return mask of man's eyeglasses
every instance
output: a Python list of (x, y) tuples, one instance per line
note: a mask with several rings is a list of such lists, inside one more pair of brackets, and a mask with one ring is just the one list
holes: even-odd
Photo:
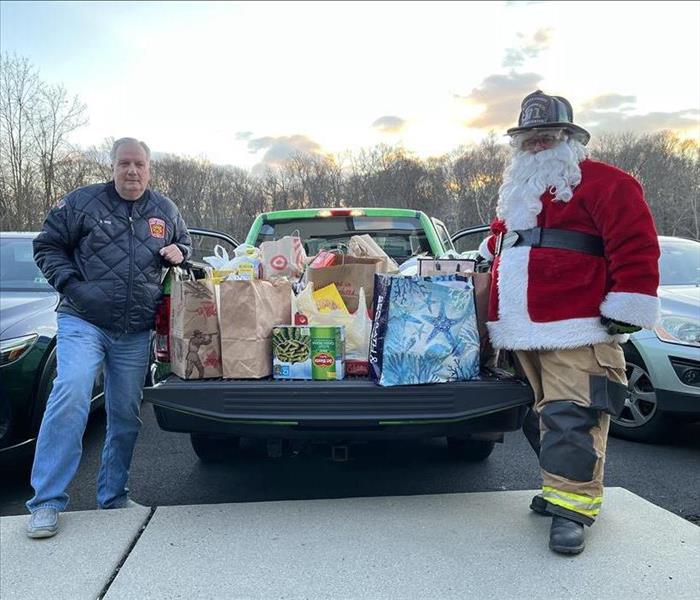
[(511, 141), (512, 146), (528, 151), (535, 149), (538, 147), (546, 148), (550, 148), (562, 140), (567, 139), (563, 130), (557, 130), (553, 131), (533, 131), (514, 135)]
[(522, 146), (525, 149), (530, 149), (535, 147), (538, 145), (549, 147), (559, 141), (559, 137), (552, 135), (543, 135), (535, 137), (523, 141)]

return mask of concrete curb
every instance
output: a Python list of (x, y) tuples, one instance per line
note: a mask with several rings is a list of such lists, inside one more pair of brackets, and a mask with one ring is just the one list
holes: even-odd
[(107, 600), (196, 598), (297, 599), (372, 599), (419, 598), (448, 600), (469, 597), (482, 600), (538, 597), (655, 600), (659, 598), (695, 599), (700, 589), (700, 528), (621, 488), (608, 488), (600, 521), (587, 531), (587, 550), (578, 557), (560, 557), (546, 548), (550, 520), (530, 512), (527, 507), (534, 491), (523, 491), (159, 507), (150, 519), (148, 509), (64, 513), (61, 532), (54, 538), (37, 541), (24, 537), (25, 516), (0, 518), (0, 595), (3, 599), (66, 598), (103, 598)]
[(96, 511), (65, 512), (60, 515), (60, 531), (55, 537), (35, 540), (30, 539), (24, 534), (28, 516), (0, 517), (0, 597), (4, 600), (27, 600), (32, 599), (71, 600), (100, 597), (119, 565), (124, 559), (151, 513), (150, 508), (135, 508)]
[(587, 531), (588, 549), (577, 558), (554, 555), (547, 547), (550, 520), (528, 511), (532, 491), (248, 503), (159, 508), (107, 593), (105, 600), (195, 598), (296, 599), (449, 599), (572, 598), (621, 599), (696, 598), (700, 577), (695, 566), (700, 559), (700, 529), (623, 489), (606, 489), (606, 506), (599, 523)]

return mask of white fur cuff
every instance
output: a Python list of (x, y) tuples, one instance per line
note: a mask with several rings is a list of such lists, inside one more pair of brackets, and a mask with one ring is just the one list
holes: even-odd
[(508, 318), (487, 322), (489, 332), (492, 345), (496, 348), (519, 350), (546, 350), (583, 347), (601, 343), (609, 343), (613, 341), (626, 342), (615, 336), (610, 336), (600, 322), (599, 316), (592, 318), (579, 318), (548, 322), (533, 322), (527, 319), (517, 318)]
[(657, 297), (644, 294), (628, 292), (610, 292), (606, 297), (600, 307), (601, 315), (612, 319), (646, 328), (651, 329), (655, 326), (659, 318), (659, 301)]

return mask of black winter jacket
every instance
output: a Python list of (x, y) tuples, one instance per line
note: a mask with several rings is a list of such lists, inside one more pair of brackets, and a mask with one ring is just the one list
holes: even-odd
[(159, 249), (176, 242), (186, 259), (191, 255), (191, 239), (178, 209), (171, 200), (149, 189), (142, 198), (134, 202), (131, 217), (126, 202), (117, 196), (111, 182), (80, 188), (70, 193), (48, 214), (42, 230), (33, 243), (35, 261), (49, 282), (62, 296), (57, 311), (74, 315), (103, 328), (116, 331), (133, 332), (151, 329), (161, 296), (161, 270), (169, 264), (160, 256)]

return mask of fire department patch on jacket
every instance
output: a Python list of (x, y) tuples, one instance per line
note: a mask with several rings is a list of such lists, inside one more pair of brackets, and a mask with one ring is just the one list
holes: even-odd
[(148, 220), (151, 236), (155, 238), (161, 238), (161, 239), (165, 237), (165, 223), (162, 219), (156, 218), (151, 218)]

